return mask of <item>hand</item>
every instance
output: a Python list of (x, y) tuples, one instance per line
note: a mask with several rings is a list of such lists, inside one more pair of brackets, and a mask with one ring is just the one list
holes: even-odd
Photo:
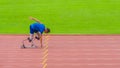
[(31, 16), (28, 18), (31, 20), (33, 20), (33, 17)]

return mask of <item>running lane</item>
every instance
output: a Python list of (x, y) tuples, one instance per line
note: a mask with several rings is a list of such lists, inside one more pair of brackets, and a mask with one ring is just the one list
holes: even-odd
[[(48, 47), (48, 53), (47, 68), (120, 68), (120, 36), (49, 36), (49, 40), (47, 41), (49, 46)], [(1, 35), (0, 38), (0, 68), (42, 68), (41, 64), (43, 55), (42, 50), (41, 48), (33, 49), (21, 49), (20, 46), (22, 45), (21, 41), (26, 38), (28, 37), (26, 36), (14, 36), (10, 35), (10, 36), (5, 35)], [(39, 47), (39, 43), (37, 42), (36, 43)]]

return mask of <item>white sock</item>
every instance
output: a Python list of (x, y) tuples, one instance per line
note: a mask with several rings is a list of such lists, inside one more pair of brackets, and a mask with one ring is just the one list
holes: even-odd
[(30, 34), (30, 39), (32, 40), (34, 36), (33, 34)]

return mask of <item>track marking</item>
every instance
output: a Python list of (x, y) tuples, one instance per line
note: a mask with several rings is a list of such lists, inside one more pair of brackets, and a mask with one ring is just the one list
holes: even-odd
[(46, 68), (47, 66), (47, 64), (44, 64), (42, 68)]
[(47, 60), (48, 59), (44, 59), (42, 62), (43, 65), (46, 64)]
[(42, 59), (43, 59), (43, 60), (47, 58), (48, 54), (48, 53), (44, 55)]
[(43, 51), (42, 64), (42, 68), (46, 68), (47, 66), (48, 54), (48, 44), (49, 36), (47, 35), (45, 36), (44, 45)]

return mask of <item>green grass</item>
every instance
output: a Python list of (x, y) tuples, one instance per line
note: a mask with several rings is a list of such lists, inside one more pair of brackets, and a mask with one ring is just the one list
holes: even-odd
[(47, 27), (51, 28), (51, 34), (120, 34), (120, 21), (119, 23), (120, 15), (120, 0), (13, 0), (15, 1), (9, 0), (1, 0), (0, 3), (0, 34), (28, 34), (29, 32), (29, 25), (35, 21), (30, 21), (28, 17), (31, 16), (35, 17), (41, 20)]

